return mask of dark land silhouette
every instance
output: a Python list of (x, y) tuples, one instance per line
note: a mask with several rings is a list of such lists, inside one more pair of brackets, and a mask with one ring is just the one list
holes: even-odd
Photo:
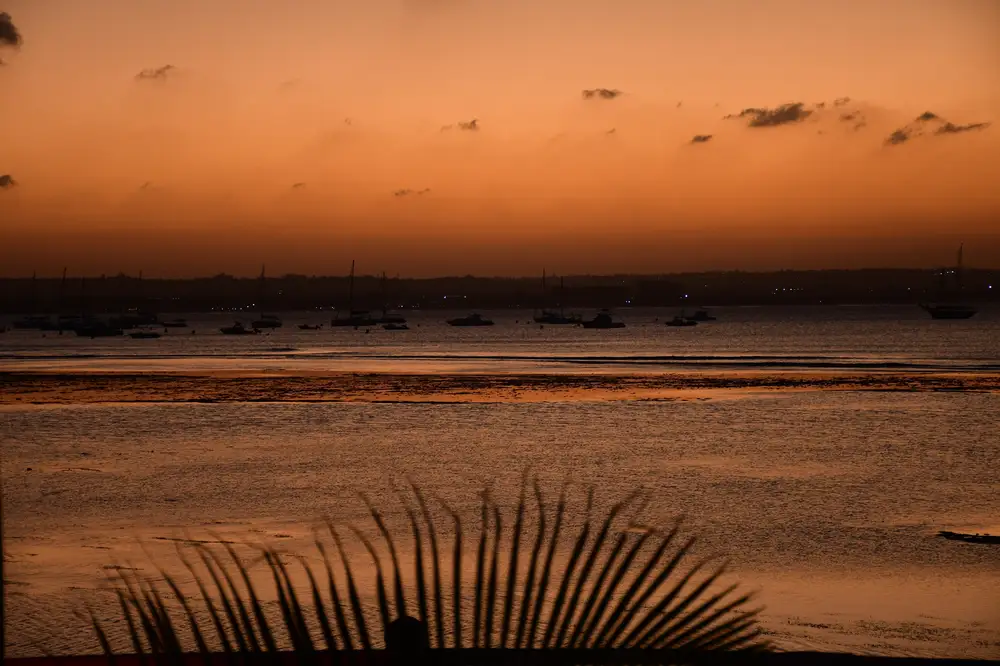
[[(913, 304), (940, 297), (943, 273), (919, 269), (873, 269), (760, 272), (714, 272), (661, 275), (549, 276), (544, 288), (540, 276), (515, 278), (465, 276), (422, 279), (359, 276), (355, 278), (354, 306), (370, 309), (476, 309), (587, 308), (756, 305)], [(206, 312), (258, 307), (276, 311), (347, 308), (349, 299), (348, 277), (291, 275), (268, 277), (263, 297), (259, 278), (224, 275), (187, 279), (156, 279), (125, 275), (81, 276), (66, 277), (0, 278), (0, 313), (11, 314), (100, 313), (135, 308), (158, 312)], [(1000, 269), (967, 269), (963, 275), (962, 299), (983, 303), (1000, 301)]]

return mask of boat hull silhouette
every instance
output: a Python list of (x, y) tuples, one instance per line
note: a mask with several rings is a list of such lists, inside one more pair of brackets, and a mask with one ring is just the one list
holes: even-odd
[(614, 329), (623, 328), (626, 326), (624, 322), (614, 319), (609, 312), (600, 312), (592, 319), (581, 322), (583, 327), (589, 329)]
[(275, 329), (280, 328), (284, 325), (281, 320), (274, 317), (266, 317), (252, 321), (252, 327), (259, 330), (264, 329)]
[(566, 315), (556, 312), (544, 311), (533, 318), (536, 323), (554, 325), (577, 325), (582, 323), (582, 318), (577, 315)]
[(220, 328), (220, 332), (225, 335), (254, 335), (259, 333), (258, 329), (245, 327), (242, 323), (236, 322), (234, 325)]
[(978, 309), (973, 306), (965, 304), (922, 304), (921, 306), (933, 319), (946, 320), (958, 320), (969, 319), (978, 313)]
[(493, 326), (494, 322), (477, 314), (474, 314), (464, 317), (450, 319), (445, 322), (452, 326), (459, 327), (470, 327)]

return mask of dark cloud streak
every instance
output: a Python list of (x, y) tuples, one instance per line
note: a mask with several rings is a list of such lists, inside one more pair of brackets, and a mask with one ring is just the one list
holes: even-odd
[(176, 67), (172, 65), (168, 64), (157, 68), (144, 69), (135, 76), (135, 79), (139, 81), (148, 80), (166, 80), (172, 71), (176, 69)]
[(946, 123), (936, 130), (935, 134), (954, 134), (987, 129), (992, 123), (986, 122), (971, 123), (964, 125), (956, 125), (950, 122), (944, 122)]
[(461, 121), (456, 124), (458, 125), (446, 125), (441, 127), (440, 131), (448, 131), (456, 128), (462, 131), (478, 131), (480, 128), (478, 123), (478, 119), (473, 119), (469, 121)]
[(598, 88), (594, 89), (586, 89), (581, 92), (583, 100), (600, 99), (610, 100), (615, 99), (623, 94), (622, 91), (615, 89)]
[(426, 188), (419, 190), (415, 190), (407, 188), (397, 190), (393, 193), (395, 197), (420, 196), (430, 193), (430, 188)]
[(770, 127), (798, 123), (814, 113), (810, 110), (806, 109), (804, 104), (800, 102), (784, 104), (774, 108), (764, 108), (752, 107), (746, 108), (737, 114), (731, 114), (724, 117), (724, 119), (741, 118), (750, 118), (748, 126), (756, 128), (761, 127)]
[(14, 24), (11, 15), (5, 12), (0, 12), (0, 46), (7, 46), (17, 48), (22, 45), (23, 39), (20, 33)]
[(953, 123), (930, 111), (926, 111), (914, 119), (911, 123), (892, 132), (885, 141), (886, 146), (892, 146), (904, 143), (917, 136), (925, 135), (927, 126), (931, 124), (940, 123), (934, 131), (933, 135), (959, 134), (968, 132), (985, 130), (991, 126), (991, 122), (982, 122), (970, 123), (962, 125)]

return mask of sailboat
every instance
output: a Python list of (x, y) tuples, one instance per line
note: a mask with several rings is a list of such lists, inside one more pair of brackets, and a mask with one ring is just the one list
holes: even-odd
[(30, 304), (30, 313), (20, 319), (13, 321), (11, 326), (15, 329), (28, 330), (51, 330), (52, 324), (50, 317), (46, 315), (35, 314), (37, 294), (36, 282), (38, 282), (34, 271), (31, 280), (30, 296), (29, 300)]
[(127, 334), (133, 339), (157, 339), (163, 336), (162, 334), (147, 327), (144, 327)]
[(259, 279), (260, 281), (260, 292), (258, 298), (260, 302), (261, 312), (257, 320), (252, 321), (252, 328), (259, 330), (281, 328), (283, 323), (278, 316), (270, 314), (263, 313), (263, 303), (265, 295), (266, 280), (265, 273), (265, 267), (263, 264)]
[(72, 331), (81, 320), (79, 315), (62, 314), (66, 301), (67, 279), (67, 267), (63, 268), (58, 297), (58, 312), (54, 328), (61, 335), (64, 330)]
[(692, 327), (698, 325), (698, 320), (688, 317), (683, 311), (678, 315), (674, 316), (673, 319), (666, 321), (664, 325), (671, 327)]
[(220, 332), (225, 335), (251, 335), (258, 334), (260, 331), (256, 328), (247, 328), (239, 321), (235, 321), (234, 325), (220, 328)]
[[(78, 337), (86, 337), (93, 338), (122, 336), (124, 332), (120, 326), (100, 320), (86, 312), (86, 278), (81, 278), (81, 298), (84, 312), (81, 315), (73, 324), (72, 328)], [(60, 318), (61, 323), (64, 318)]]
[(717, 321), (717, 317), (713, 315), (706, 309), (697, 309), (693, 315), (689, 316), (684, 316), (686, 320), (697, 322)]
[(593, 319), (580, 322), (584, 328), (597, 329), (610, 329), (623, 328), (627, 325), (618, 319), (608, 310), (604, 309), (597, 313)]
[[(157, 315), (145, 311), (140, 307), (136, 307), (120, 313), (118, 317), (112, 318), (109, 323), (112, 326), (124, 329), (132, 329), (159, 324)], [(143, 276), (140, 270), (138, 278), (139, 287), (138, 290), (138, 299), (141, 306), (143, 300), (142, 281)], [(127, 293), (122, 295), (123, 300), (127, 297)]]
[[(578, 315), (566, 315), (563, 306), (564, 282), (562, 277), (560, 277), (560, 289), (559, 310), (542, 309), (541, 313), (534, 316), (534, 321), (541, 324), (560, 325), (574, 325), (582, 323), (582, 318)], [(543, 268), (542, 281), (542, 285), (543, 293), (547, 299), (546, 273)]]
[(963, 269), (963, 253), (964, 245), (960, 245), (958, 250), (956, 266), (952, 269), (942, 269), (941, 274), (941, 292), (944, 297), (947, 292), (948, 275), (954, 275), (955, 289), (954, 293), (956, 300), (920, 303), (920, 307), (926, 311), (933, 319), (950, 320), (968, 319), (977, 314), (978, 310), (975, 306), (957, 300), (963, 289), (962, 273)]
[(472, 313), (464, 317), (459, 317), (446, 320), (446, 323), (452, 326), (459, 327), (470, 327), (493, 326), (495, 321), (484, 317), (480, 314), (476, 313)]
[(385, 325), (393, 325), (392, 328), (387, 328), (387, 330), (409, 330), (406, 326), (407, 319), (402, 315), (388, 310), (388, 305), (387, 282), (386, 274), (383, 270), (381, 281), (383, 301), (382, 313), (378, 323)]
[(349, 289), (348, 312), (346, 316), (342, 317), (338, 315), (331, 320), (331, 326), (338, 327), (343, 327), (347, 326), (356, 328), (361, 327), (373, 326), (378, 323), (366, 310), (357, 310), (353, 309), (354, 303), (354, 291), (355, 261), (352, 259), (351, 269), (349, 277)]

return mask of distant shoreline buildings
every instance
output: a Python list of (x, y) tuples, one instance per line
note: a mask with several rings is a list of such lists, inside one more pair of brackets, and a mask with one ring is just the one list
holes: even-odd
[[(640, 307), (756, 305), (914, 304), (928, 298), (940, 284), (937, 273), (921, 269), (867, 269), (759, 272), (714, 272), (656, 275), (564, 276), (564, 286), (556, 290), (551, 274), (546, 288), (540, 277), (513, 278), (489, 277), (393, 278), (385, 281), (379, 276), (360, 276), (355, 279), (355, 303), (370, 309), (530, 309), (562, 306), (575, 309)], [(268, 278), (267, 303), (260, 304), (259, 278), (224, 275), (189, 279), (153, 279), (127, 275), (73, 277), (71, 273), (66, 277), (0, 278), (0, 312), (7, 314), (81, 312), (115, 312), (136, 308), (163, 313), (193, 313), (265, 307), (269, 311), (333, 310), (348, 307), (348, 277), (290, 275)], [(964, 289), (965, 298), (977, 302), (1000, 302), (1000, 269), (966, 269)]]

